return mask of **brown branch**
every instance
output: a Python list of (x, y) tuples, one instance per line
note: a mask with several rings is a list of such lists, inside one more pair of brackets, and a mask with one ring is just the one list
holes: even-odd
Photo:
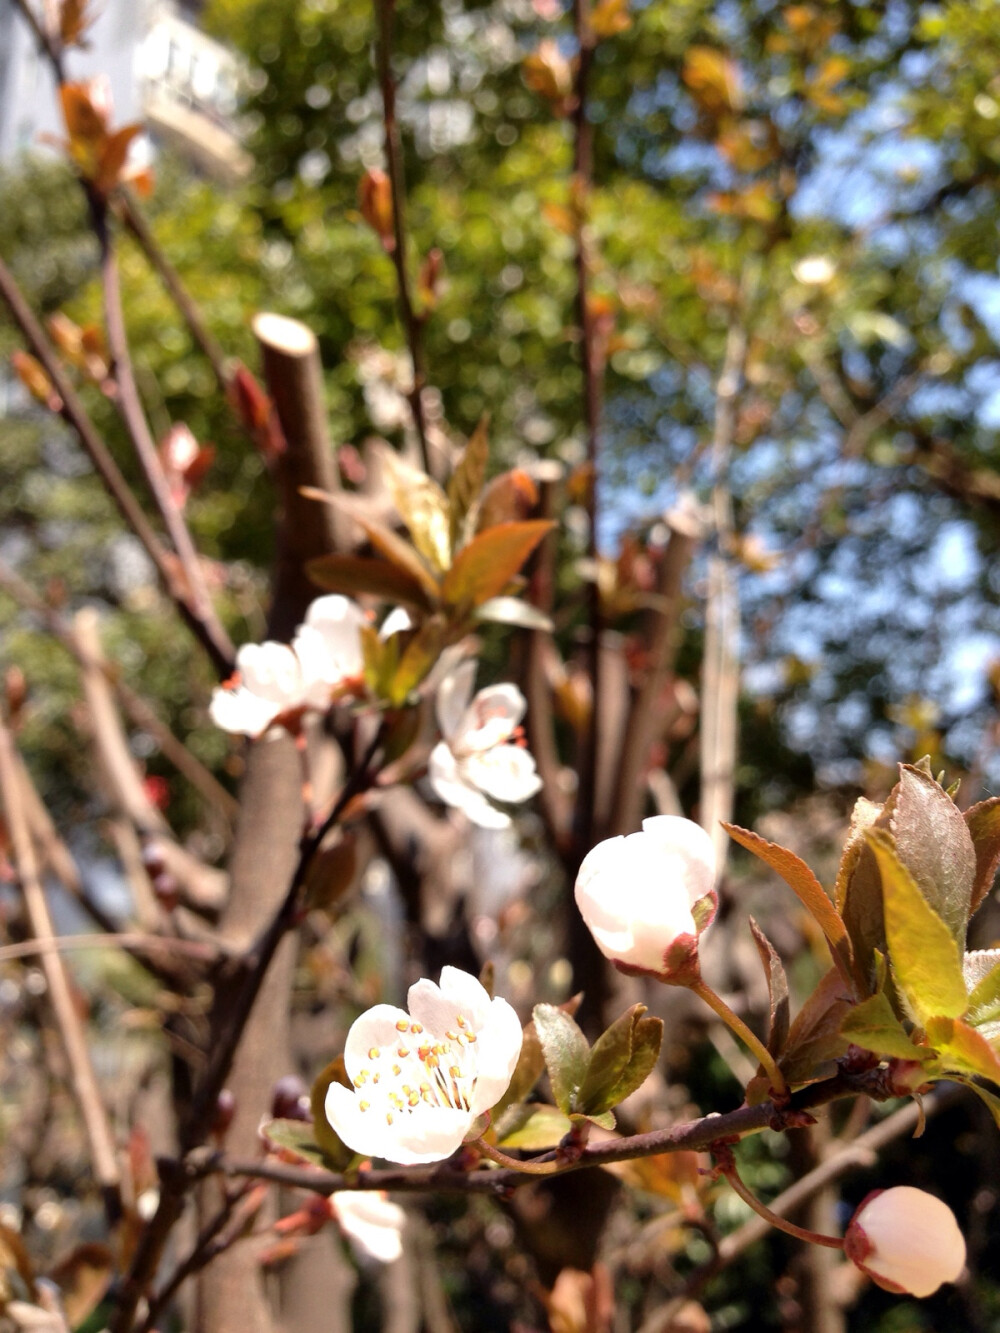
[[(770, 1101), (646, 1133), (606, 1140), (567, 1155), (547, 1178), (582, 1170), (666, 1153), (710, 1150), (715, 1143), (738, 1139), (767, 1128), (777, 1131), (806, 1127), (811, 1121), (802, 1113), (848, 1096), (867, 1095), (882, 1102), (895, 1096), (886, 1090), (883, 1070), (860, 1075), (841, 1073), (794, 1093), (789, 1104), (781, 1107)], [(513, 1168), (466, 1170), (444, 1163), (430, 1167), (366, 1170), (348, 1174), (268, 1162), (232, 1160), (221, 1155), (203, 1160), (200, 1169), (233, 1177), (252, 1177), (324, 1194), (344, 1189), (381, 1190), (416, 1193), (425, 1192), (485, 1193), (503, 1196), (508, 1190), (535, 1182), (539, 1177)], [(559, 1150), (529, 1160), (537, 1164), (556, 1160)]]
[(123, 816), (145, 837), (154, 837), (166, 868), (177, 881), (185, 900), (196, 910), (216, 911), (224, 901), (228, 890), (225, 873), (203, 863), (178, 842), (162, 814), (148, 796), (115, 704), (104, 661), (96, 611), (85, 607), (74, 618), (74, 632), (81, 649), (81, 675), (95, 749), (110, 803)]
[(593, 170), (593, 131), (588, 112), (589, 77), (595, 49), (595, 38), (590, 25), (590, 0), (573, 0), (573, 20), (578, 49), (575, 95), (571, 118), (574, 138), (572, 195), (576, 216), (575, 266), (577, 281), (576, 301), (580, 346), (587, 467), (588, 557), (592, 566), (592, 581), (588, 588), (588, 614), (590, 629), (588, 664), (591, 687), (591, 708), (585, 748), (581, 758), (574, 835), (575, 852), (573, 860), (578, 865), (594, 840), (601, 723), (602, 697), (601, 642), (603, 619), (599, 584), (596, 573), (598, 556), (599, 472), (599, 443), (602, 403), (603, 357), (599, 356), (589, 286), (592, 261), (588, 214)]
[(181, 578), (171, 555), (162, 544), (130, 487), (95, 428), (41, 327), (26, 302), (8, 267), (0, 258), (0, 293), (25, 341), (48, 375), (60, 400), (59, 414), (72, 427), (125, 521), (138, 539), (157, 570), (165, 589), (194, 635), (221, 669), (228, 673), (231, 668), (227, 659), (220, 658), (209, 631)]
[(660, 604), (648, 613), (646, 631), (648, 663), (642, 684), (629, 713), (621, 752), (609, 829), (612, 835), (632, 833), (639, 823), (645, 801), (644, 771), (649, 761), (649, 754), (663, 720), (660, 702), (676, 653), (682, 579), (702, 533), (701, 522), (691, 509), (679, 507), (665, 517), (671, 534), (663, 554), (657, 596)]
[(205, 798), (212, 810), (220, 814), (228, 823), (234, 819), (239, 806), (232, 796), (172, 731), (147, 702), (124, 682), (119, 671), (104, 661), (90, 663), (86, 652), (71, 624), (40, 596), (4, 562), (0, 559), (0, 587), (23, 609), (39, 616), (55, 639), (70, 653), (81, 666), (92, 665), (99, 667), (134, 724), (150, 734), (165, 757), (192, 786)]
[[(302, 840), (299, 856), (289, 884), (271, 920), (225, 982), (225, 1021), (214, 1038), (208, 1059), (199, 1076), (180, 1134), (181, 1151), (186, 1154), (200, 1147), (212, 1126), (220, 1093), (225, 1086), (247, 1024), (281, 942), (296, 922), (301, 894), (311, 863), (328, 833), (334, 828), (353, 799), (373, 783), (377, 774), (370, 768), (384, 737), (380, 728), (322, 824), (308, 837)], [(161, 1171), (161, 1192), (157, 1209), (143, 1234), (122, 1287), (114, 1316), (110, 1322), (110, 1333), (130, 1333), (139, 1304), (157, 1272), (168, 1238), (183, 1210), (185, 1198), (194, 1178), (186, 1168), (166, 1164)]]
[[(56, 1021), (69, 1065), (72, 1086), (86, 1131), (96, 1179), (102, 1191), (109, 1217), (116, 1221), (121, 1207), (119, 1192), (120, 1177), (114, 1139), (91, 1062), (87, 1041), (75, 1005), (62, 958), (57, 950), (45, 946), (40, 957)], [(46, 898), (39, 878), (34, 848), (24, 808), (16, 748), (11, 733), (0, 717), (0, 788), (18, 876), (30, 928), (37, 940), (46, 945), (56, 937)]]
[[(546, 658), (557, 651), (548, 631), (531, 629), (527, 634), (527, 647), (524, 668), (524, 682), (527, 707), (525, 725), (529, 749), (534, 758), (543, 784), (539, 796), (539, 805), (554, 846), (564, 849), (571, 821), (570, 803), (560, 784), (561, 765), (556, 740), (552, 695), (545, 664)], [(555, 597), (557, 534), (554, 530), (542, 542), (531, 562), (527, 599), (546, 615), (552, 611)], [(546, 459), (535, 464), (532, 473), (539, 490), (538, 518), (553, 519), (556, 513), (556, 495), (564, 470), (560, 463)]]
[(295, 523), (278, 520), (278, 543), (274, 579), (283, 586), (282, 601), (273, 607), (270, 631), (279, 639), (292, 636), (301, 606), (307, 604), (318, 592), (305, 573), (305, 563), (309, 558), (347, 548), (346, 517), (336, 506), (302, 501), (299, 493), (304, 485), (332, 493), (341, 489), (329, 432), (318, 343), (314, 333), (302, 322), (265, 311), (255, 316), (251, 325), (261, 351), (264, 375), (288, 447), (279, 460), (277, 477), (283, 516), (295, 512)]
[(213, 660), (223, 674), (231, 673), (235, 655), (233, 647), (214, 609), (205, 580), (200, 558), (182, 513), (174, 498), (145, 415), (135, 382), (123, 311), (118, 265), (110, 229), (107, 204), (84, 182), (94, 228), (99, 244), (105, 322), (113, 376), (117, 389), (115, 401), (137, 456), (153, 500), (163, 520), (180, 564), (193, 609), (203, 626)]
[(391, 254), (397, 277), (398, 299), (402, 324), (412, 363), (413, 385), (409, 398), (424, 471), (431, 472), (423, 394), (426, 377), (423, 352), (421, 322), (413, 307), (407, 263), (405, 213), (406, 199), (402, 147), (396, 111), (396, 86), (392, 71), (393, 32), (396, 0), (376, 0), (378, 21), (377, 66), (383, 104), (384, 147), (392, 200), (394, 245)]
[(700, 797), (700, 821), (714, 842), (720, 874), (727, 855), (728, 840), (721, 824), (732, 819), (737, 737), (737, 710), (739, 686), (739, 607), (737, 578), (727, 549), (732, 535), (732, 507), (728, 481), (728, 470), (736, 423), (736, 409), (747, 349), (747, 334), (741, 309), (732, 311), (722, 369), (717, 384), (711, 457), (714, 480), (712, 502), (716, 548), (709, 561), (703, 662), (700, 741), (701, 790)]

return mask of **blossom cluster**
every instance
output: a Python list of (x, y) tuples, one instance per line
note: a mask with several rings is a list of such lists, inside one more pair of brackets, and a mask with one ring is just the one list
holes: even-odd
[(237, 652), (237, 671), (230, 681), (214, 690), (209, 712), (214, 723), (225, 731), (258, 738), (274, 724), (294, 724), (306, 710), (326, 711), (337, 696), (341, 698), (360, 685), (363, 662), (360, 631), (367, 618), (359, 605), (337, 594), (318, 598), (310, 605), (304, 622), (296, 629), (291, 645), (270, 641), (242, 646)]

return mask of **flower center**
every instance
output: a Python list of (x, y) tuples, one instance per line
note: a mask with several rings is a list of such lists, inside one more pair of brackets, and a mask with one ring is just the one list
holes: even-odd
[(400, 1019), (395, 1026), (400, 1038), (389, 1047), (370, 1047), (367, 1064), (352, 1081), (359, 1094), (359, 1109), (364, 1112), (374, 1108), (385, 1114), (387, 1124), (392, 1125), (397, 1114), (409, 1115), (422, 1104), (444, 1109), (469, 1110), (478, 1073), (477, 1039), (464, 1015), (458, 1013), (454, 1028), (441, 1035), (428, 1034), (417, 1020)]

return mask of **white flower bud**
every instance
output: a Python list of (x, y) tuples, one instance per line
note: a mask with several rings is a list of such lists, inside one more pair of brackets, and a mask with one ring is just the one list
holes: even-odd
[(670, 977), (691, 966), (696, 958), (698, 937), (714, 916), (717, 905), (715, 889), (716, 861), (711, 837), (697, 824), (677, 816), (658, 816), (644, 820), (642, 832), (601, 842), (584, 858), (575, 887), (576, 903), (601, 952), (624, 969)]
[(945, 1203), (931, 1194), (913, 1187), (901, 1186), (871, 1193), (856, 1211), (847, 1229), (844, 1246), (846, 1256), (881, 1287), (897, 1294), (906, 1293), (922, 1298), (931, 1295), (942, 1283), (956, 1281), (966, 1264), (966, 1245), (953, 1213)]

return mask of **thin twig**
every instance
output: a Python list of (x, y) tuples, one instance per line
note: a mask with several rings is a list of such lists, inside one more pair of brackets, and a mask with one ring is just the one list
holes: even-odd
[(739, 591), (728, 547), (732, 531), (732, 509), (728, 473), (736, 422), (736, 408), (747, 350), (747, 335), (744, 316), (745, 302), (731, 314), (722, 369), (716, 387), (715, 416), (711, 456), (713, 476), (712, 502), (716, 548), (709, 561), (706, 607), (700, 745), (701, 772), (700, 821), (713, 840), (720, 872), (725, 863), (728, 841), (721, 824), (732, 819), (737, 739), (737, 709), (739, 686)]
[(578, 61), (572, 118), (574, 146), (572, 193), (576, 222), (575, 264), (577, 281), (576, 301), (580, 346), (587, 467), (588, 557), (592, 566), (592, 579), (588, 588), (588, 613), (589, 623), (588, 666), (591, 688), (591, 706), (586, 745), (580, 768), (575, 836), (577, 862), (586, 853), (594, 839), (602, 700), (601, 641), (603, 621), (599, 582), (597, 578), (599, 498), (599, 443), (602, 405), (603, 357), (599, 357), (589, 288), (592, 259), (588, 214), (593, 170), (593, 131), (588, 112), (589, 77), (595, 48), (595, 39), (590, 25), (590, 0), (573, 0), (574, 29), (578, 47)]
[(0, 947), (0, 962), (49, 953), (111, 947), (137, 952), (160, 953), (182, 956), (209, 963), (219, 960), (220, 948), (208, 943), (161, 936), (144, 932), (95, 932), (86, 934), (53, 937), (48, 939), (34, 939)]
[[(664, 1129), (602, 1141), (565, 1156), (552, 1176), (672, 1152), (705, 1150), (722, 1141), (741, 1138), (767, 1128), (779, 1131), (805, 1127), (811, 1123), (810, 1110), (848, 1096), (867, 1095), (881, 1102), (895, 1096), (885, 1085), (884, 1070), (857, 1075), (843, 1072), (794, 1093), (786, 1106), (769, 1101), (721, 1114), (714, 1114)], [(425, 1168), (397, 1168), (341, 1173), (275, 1163), (229, 1159), (221, 1155), (204, 1162), (203, 1170), (235, 1177), (252, 1177), (326, 1194), (342, 1189), (381, 1190), (404, 1192), (464, 1192), (500, 1194), (535, 1180), (536, 1176), (512, 1168), (463, 1170), (447, 1163)], [(530, 1159), (537, 1166), (554, 1160), (557, 1154), (549, 1153)]]
[(430, 462), (423, 394), (426, 377), (423, 353), (421, 323), (413, 307), (407, 264), (405, 213), (406, 199), (402, 148), (396, 110), (396, 86), (392, 71), (393, 32), (396, 0), (376, 0), (378, 21), (377, 62), (383, 105), (385, 155), (392, 200), (394, 244), (392, 258), (396, 273), (401, 320), (412, 363), (413, 387), (409, 397), (424, 470), (430, 474)]
[(174, 498), (148, 424), (135, 382), (124, 319), (118, 265), (105, 201), (84, 183), (99, 247), (105, 322), (114, 380), (117, 387), (115, 401), (140, 463), (152, 497), (168, 531), (188, 587), (193, 607), (210, 639), (213, 659), (222, 670), (231, 671), (236, 652), (214, 609), (205, 580), (200, 558), (182, 513)]
[(54, 638), (83, 666), (92, 666), (100, 669), (134, 723), (152, 736), (161, 752), (207, 801), (212, 809), (221, 813), (228, 822), (235, 818), (239, 804), (156, 713), (153, 708), (124, 682), (119, 671), (106, 661), (92, 662), (72, 625), (31, 588), (9, 565), (0, 559), (0, 586), (18, 605), (42, 618)]
[[(87, 1135), (96, 1179), (102, 1190), (109, 1215), (115, 1221), (120, 1213), (120, 1177), (114, 1139), (92, 1066), (86, 1037), (74, 1003), (63, 961), (57, 950), (43, 946), (41, 960), (56, 1021), (67, 1057), (72, 1085)], [(34, 849), (24, 809), (15, 743), (6, 723), (0, 717), (0, 788), (17, 871), (30, 928), (37, 941), (46, 946), (56, 935), (38, 872)]]
[(228, 659), (220, 659), (208, 630), (181, 579), (171, 555), (164, 546), (93, 424), (73, 386), (6, 264), (0, 258), (0, 294), (29, 347), (46, 372), (60, 400), (59, 413), (74, 430), (119, 511), (155, 566), (166, 590), (195, 636), (227, 675), (231, 669)]

